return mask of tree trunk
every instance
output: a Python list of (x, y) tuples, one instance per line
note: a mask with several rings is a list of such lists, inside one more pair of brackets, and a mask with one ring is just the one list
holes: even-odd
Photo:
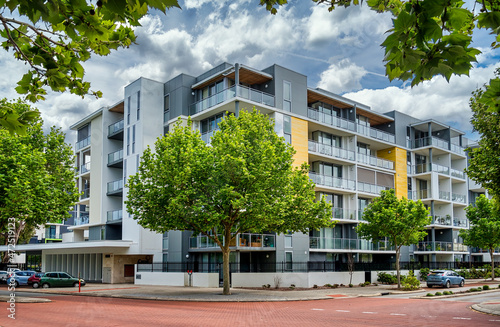
[[(16, 231), (15, 229), (13, 236), (12, 234), (10, 237), (8, 232), (5, 233), (4, 245), (8, 246), (7, 247), (7, 251), (3, 252), (2, 259), (1, 263), (10, 263), (9, 253), (8, 251), (9, 247), (8, 245), (10, 244), (17, 245), (21, 232), (23, 231), (26, 225), (22, 220), (16, 227)], [(15, 243), (9, 242), (13, 237), (15, 240)], [(12, 250), (16, 249), (14, 248), (16, 247), (11, 247)]]
[(231, 232), (230, 228), (226, 228), (225, 232), (224, 243), (222, 250), (223, 256), (223, 295), (229, 295), (231, 294), (230, 287), (230, 278), (229, 261), (229, 257), (230, 251), (229, 246), (231, 239)]
[(402, 288), (401, 287), (400, 276), (400, 248), (396, 248), (396, 265), (397, 275), (398, 289)]
[(494, 248), (490, 248), (489, 250), (490, 254), (492, 270), (492, 273), (491, 276), (493, 282), (495, 278), (495, 264), (493, 255), (494, 251)]

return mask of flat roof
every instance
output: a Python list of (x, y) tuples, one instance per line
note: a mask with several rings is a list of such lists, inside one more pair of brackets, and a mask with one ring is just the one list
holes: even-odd
[[(133, 241), (113, 240), (98, 240), (94, 241), (74, 242), (65, 242), (43, 243), (21, 244), (17, 244), (15, 248), (15, 252), (21, 252), (39, 250), (45, 250), (68, 249), (80, 249), (103, 248), (128, 248), (134, 243)], [(0, 251), (7, 251), (7, 245), (0, 246)]]

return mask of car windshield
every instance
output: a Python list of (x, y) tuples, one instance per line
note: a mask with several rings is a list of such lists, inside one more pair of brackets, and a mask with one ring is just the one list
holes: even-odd
[(444, 274), (444, 272), (442, 271), (433, 271), (435, 272), (431, 272), (430, 275), (439, 275), (439, 276)]

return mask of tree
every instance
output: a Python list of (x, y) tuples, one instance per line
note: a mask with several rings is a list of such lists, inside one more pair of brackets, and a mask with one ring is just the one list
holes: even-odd
[[(43, 134), (41, 118), (27, 126), (26, 136), (13, 135), (4, 129), (0, 129), (0, 233), (5, 245), (8, 245), (9, 238), (16, 241), (9, 244), (16, 244), (23, 231), (33, 229), (48, 222), (52, 222), (69, 217), (69, 208), (78, 200), (78, 192), (74, 180), (73, 156), (71, 147), (65, 143), (64, 134), (59, 130), (53, 127), (48, 134)], [(34, 110), (28, 105), (20, 101), (13, 103), (9, 103), (4, 99), (0, 103), (11, 107), (19, 114)], [(15, 222), (15, 231), (8, 227), (8, 222)], [(4, 263), (8, 259), (6, 251), (2, 259)]]
[(488, 249), (491, 258), (492, 272), (492, 281), (495, 277), (494, 265), (495, 266), (493, 254), (495, 249), (496, 248), (500, 247), (500, 207), (498, 201), (494, 199), (490, 200), (482, 194), (481, 196), (477, 198), (475, 206), (470, 204), (466, 209), (466, 214), (470, 224), (470, 228), (465, 230), (460, 231), (459, 236), (463, 238), (465, 245), (484, 249)]
[[(478, 142), (478, 147), (468, 148), (469, 156), (469, 166), (466, 170), (467, 175), (472, 179), (486, 188), (493, 195), (500, 197), (500, 111), (489, 111), (489, 106), (479, 101), (484, 93), (484, 89), (479, 89), (474, 92), (470, 102), (470, 107), (473, 113), (471, 121), (474, 130), (480, 134), (480, 138)], [(500, 73), (497, 69), (497, 77)]]
[(229, 280), (229, 262), (230, 244), (235, 241), (238, 233), (246, 232), (259, 233), (266, 231), (281, 233), (298, 231), (303, 232), (324, 227), (332, 227), (330, 204), (323, 199), (315, 201), (314, 183), (309, 178), (307, 165), (302, 165), (299, 170), (292, 167), (294, 149), (275, 133), (272, 121), (255, 110), (251, 113), (242, 111), (238, 118), (231, 114), (223, 119), (209, 146), (201, 140), (199, 131), (193, 131), (190, 119), (184, 128), (179, 122), (174, 130), (156, 142), (154, 154), (149, 147), (142, 156), (138, 173), (130, 177), (128, 183), (129, 191), (127, 209), (141, 226), (159, 232), (174, 230), (188, 230), (205, 235), (220, 247), (223, 257), (223, 294), (230, 295)]
[[(393, 28), (388, 31), (388, 35), (382, 45), (385, 49), (386, 74), (390, 80), (397, 79), (404, 81), (411, 80), (411, 86), (416, 85), (437, 75), (441, 75), (449, 80), (452, 75), (468, 75), (477, 56), (480, 52), (477, 48), (471, 47), (473, 33), (478, 29), (484, 29), (489, 31), (495, 36), (491, 46), (492, 50), (500, 47), (500, 2), (496, 0), (475, 0), (472, 8), (467, 8), (467, 2), (460, 0), (437, 1), (433, 0), (367, 0), (366, 4), (373, 10), (380, 12), (390, 12), (394, 16), (393, 23)], [(480, 101), (489, 105), (490, 110), (500, 111), (500, 77), (491, 80)], [(311, 0), (319, 4), (326, 4), (329, 11), (333, 10), (337, 7), (347, 7), (361, 4), (363, 0)], [(261, 0), (261, 4), (274, 14), (279, 6), (285, 4), (287, 0)]]
[(396, 268), (397, 272), (398, 288), (401, 288), (400, 275), (400, 251), (402, 246), (409, 246), (415, 244), (427, 235), (425, 228), (432, 221), (428, 211), (424, 206), (421, 201), (415, 202), (406, 198), (398, 199), (395, 194), (395, 191), (393, 189), (386, 191), (382, 191), (380, 197), (374, 199), (363, 212), (363, 218), (367, 223), (360, 223), (356, 230), (360, 237), (376, 242), (387, 237), (389, 244), (395, 248), (396, 254)]
[[(57, 92), (69, 91), (82, 97), (89, 93), (99, 97), (103, 94), (99, 91), (90, 91), (90, 83), (83, 80), (84, 70), (81, 64), (94, 55), (104, 56), (119, 48), (129, 47), (136, 38), (132, 27), (140, 25), (139, 20), (151, 9), (157, 9), (165, 12), (167, 8), (179, 7), (177, 0), (97, 0), (94, 5), (93, 0), (0, 0), (0, 39), (3, 39), (2, 46), (6, 51), (11, 51), (16, 59), (23, 61), (29, 66), (29, 70), (18, 83), (16, 90), (19, 94), (26, 94), (26, 99), (32, 102), (44, 99), (47, 87)], [(3, 115), (9, 111), (5, 108), (0, 108), (0, 123), (5, 126)], [(25, 120), (21, 119), (15, 124), (19, 127), (27, 124)], [(11, 125), (13, 119), (8, 119)]]

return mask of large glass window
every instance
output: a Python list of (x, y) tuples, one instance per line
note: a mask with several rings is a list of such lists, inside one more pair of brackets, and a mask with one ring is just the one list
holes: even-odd
[(292, 133), (291, 118), (290, 116), (284, 115), (284, 133), (285, 141), (290, 144), (291, 144), (292, 140)]
[(218, 125), (222, 120), (225, 114), (221, 113), (219, 114), (218, 114), (208, 118), (201, 121), (201, 133), (203, 134), (215, 131), (219, 129)]
[(292, 108), (291, 100), (292, 102), (291, 95), (291, 83), (287, 81), (284, 81), (283, 84), (283, 110), (290, 112), (291, 112), (291, 106)]
[(133, 125), (132, 130), (132, 154), (136, 153), (135, 152), (135, 148), (136, 134), (136, 125)]
[(291, 252), (285, 252), (285, 256), (286, 268), (288, 270), (292, 270), (293, 268), (293, 253)]
[(285, 248), (292, 248), (292, 235), (285, 235)]
[(127, 99), (127, 124), (130, 124), (130, 110), (131, 102), (131, 98), (130, 95)]
[(361, 154), (367, 155), (371, 155), (370, 145), (359, 142), (357, 144), (357, 152)]
[(141, 119), (140, 118), (140, 91), (138, 91), (137, 96), (137, 120)]

